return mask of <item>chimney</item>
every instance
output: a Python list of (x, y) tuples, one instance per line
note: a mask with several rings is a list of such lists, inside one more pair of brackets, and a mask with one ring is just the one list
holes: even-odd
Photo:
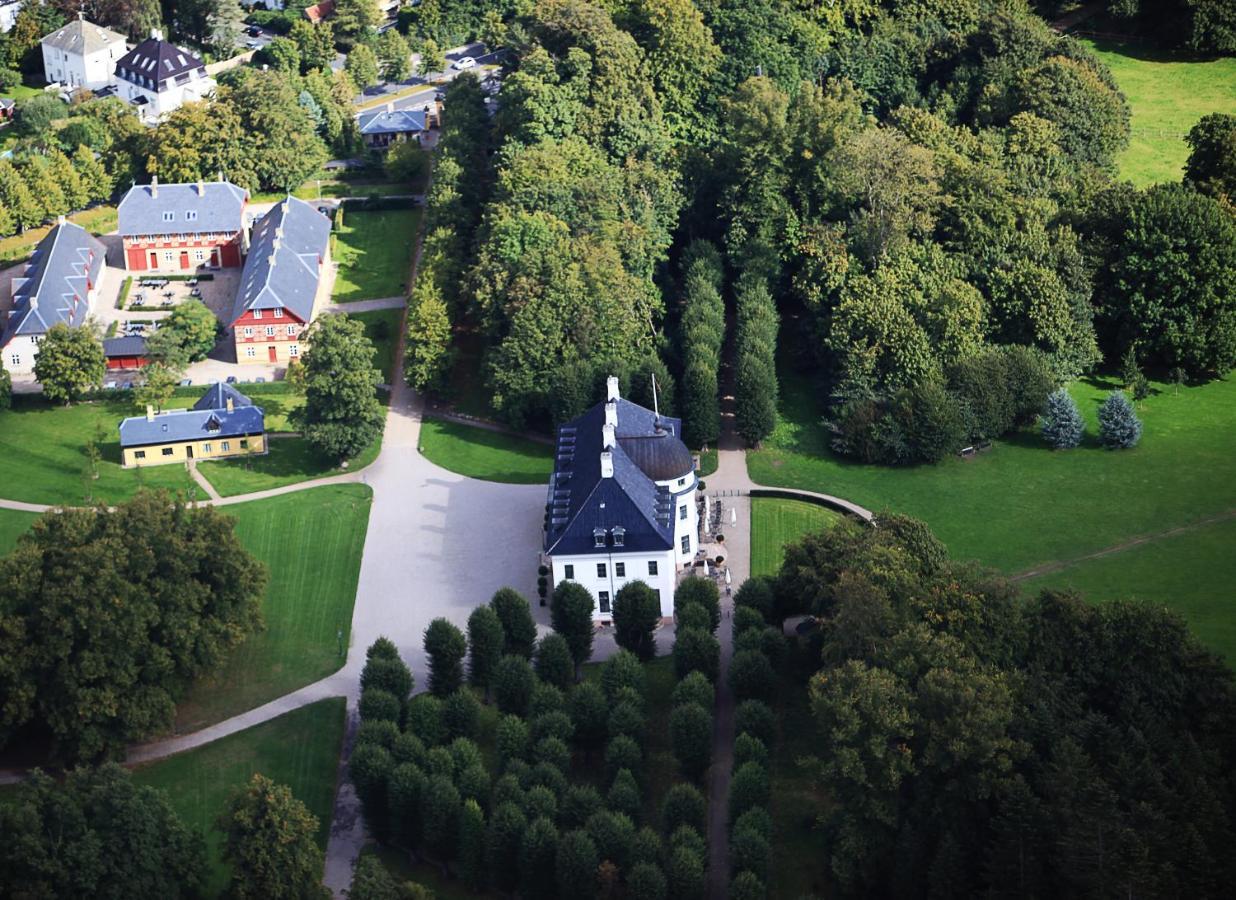
[(165, 38), (162, 30), (158, 28), (151, 28), (150, 33), (150, 38), (156, 40), (161, 41)]
[(204, 182), (199, 179), (196, 185), (196, 192), (199, 197), (204, 197)]
[(615, 446), (616, 440), (616, 430), (614, 425), (607, 422), (603, 427), (603, 448), (607, 450), (611, 449)]
[(146, 420), (149, 422), (153, 422), (155, 417), (154, 409), (153, 405), (147, 404), (146, 407)]
[(606, 402), (604, 413), (605, 416), (604, 421), (605, 426), (616, 426), (618, 422), (616, 402), (612, 401)]
[(234, 402), (233, 397), (229, 395), (226, 399), (226, 409), (228, 413), (234, 413)]
[(609, 451), (605, 451), (600, 454), (601, 477), (606, 478), (612, 478), (614, 475), (613, 460), (612, 455)]
[(394, 103), (395, 102), (391, 101), (386, 104), (386, 112), (389, 114), (395, 111)]
[(57, 216), (57, 225), (66, 225), (66, 216), (62, 214)]
[(152, 176), (151, 182), (149, 187), (150, 191), (151, 198), (157, 198), (158, 182), (157, 176)]
[(615, 376), (609, 376), (607, 379), (607, 401), (615, 401), (620, 398), (619, 387), (619, 379)]

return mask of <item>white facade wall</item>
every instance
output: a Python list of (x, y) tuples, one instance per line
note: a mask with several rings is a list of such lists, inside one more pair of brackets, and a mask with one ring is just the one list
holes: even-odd
[(0, 4), (0, 32), (8, 33), (12, 29), (16, 22), (17, 17), (24, 4), (24, 0), (6, 0)]
[(117, 79), (118, 93), (124, 100), (131, 102), (138, 97), (145, 97), (147, 102), (139, 108), (141, 117), (147, 121), (157, 120), (186, 103), (199, 101), (214, 93), (217, 84), (213, 78), (193, 77), (183, 85), (174, 85), (161, 92), (136, 85), (126, 79)]
[(13, 337), (0, 352), (0, 361), (11, 375), (33, 375), (33, 369), (38, 347), (38, 336), (19, 335)]
[(673, 616), (673, 595), (676, 582), (677, 554), (669, 551), (659, 552), (615, 552), (611, 551), (577, 555), (558, 555), (553, 557), (551, 570), (553, 586), (567, 579), (583, 585), (592, 595), (594, 600), (593, 619), (598, 622), (612, 622), (612, 602), (621, 588), (631, 581), (642, 581), (659, 594), (662, 618), (668, 618)]
[(674, 495), (675, 505), (673, 514), (674, 530), (674, 547), (678, 568), (691, 564), (699, 548), (698, 539), (699, 534), (698, 507), (696, 501), (696, 487), (697, 481), (695, 473), (691, 472), (679, 479), (657, 482), (658, 486), (665, 487)]
[(42, 47), (45, 77), (49, 84), (57, 82), (70, 89), (83, 88), (97, 90), (107, 86), (114, 80), (115, 61), (128, 52), (124, 40), (117, 40), (107, 47), (87, 55), (64, 51), (44, 43)]

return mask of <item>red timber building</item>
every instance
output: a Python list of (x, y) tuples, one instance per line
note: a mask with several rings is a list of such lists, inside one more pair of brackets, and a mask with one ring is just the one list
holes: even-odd
[(131, 271), (192, 272), (202, 268), (240, 267), (245, 251), (245, 220), (248, 191), (226, 181), (159, 185), (156, 177), (149, 185), (134, 185), (118, 206), (119, 230), (123, 245), (126, 269)]
[(304, 201), (288, 196), (253, 225), (249, 251), (231, 318), (237, 361), (242, 364), (286, 363), (299, 357), (305, 349), (304, 332), (329, 294), (329, 282), (323, 276), (330, 262), (329, 254), (330, 220)]

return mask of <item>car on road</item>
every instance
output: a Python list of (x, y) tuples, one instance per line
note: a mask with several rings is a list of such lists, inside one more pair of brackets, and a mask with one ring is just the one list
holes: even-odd
[(261, 42), (257, 40), (249, 40), (245, 42), (248, 49), (257, 49), (262, 46)]
[(455, 61), (451, 66), (457, 70), (464, 70), (472, 68), (477, 65), (475, 58), (469, 56), (465, 56)]

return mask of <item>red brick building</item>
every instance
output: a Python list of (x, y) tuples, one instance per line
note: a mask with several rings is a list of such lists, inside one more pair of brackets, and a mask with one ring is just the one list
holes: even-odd
[(129, 190), (118, 207), (119, 233), (122, 239), (126, 269), (133, 271), (190, 272), (205, 268), (240, 267), (245, 253), (245, 220), (248, 192), (226, 181), (160, 185), (155, 177), (149, 185), (136, 185)]

